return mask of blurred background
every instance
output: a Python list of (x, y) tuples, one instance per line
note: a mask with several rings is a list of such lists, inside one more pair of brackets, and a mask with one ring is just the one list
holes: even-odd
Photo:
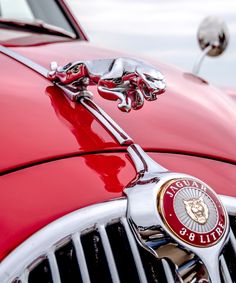
[(230, 37), (230, 42), (224, 54), (218, 57), (213, 58), (207, 57), (204, 61), (201, 69), (199, 75), (213, 83), (219, 85), (232, 86), (236, 87), (236, 0), (200, 0), (196, 1), (190, 0), (99, 0), (67, 0), (91, 42), (100, 46), (123, 51), (137, 55), (139, 54), (157, 59), (177, 66), (187, 71), (192, 71), (194, 64), (200, 55), (200, 49), (198, 45), (196, 34), (201, 21), (207, 16), (212, 15), (218, 16), (224, 19), (228, 26)]

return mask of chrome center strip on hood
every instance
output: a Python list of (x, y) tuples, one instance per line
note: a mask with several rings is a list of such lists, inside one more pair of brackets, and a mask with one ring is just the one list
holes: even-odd
[(0, 46), (0, 52), (1, 52), (6, 55), (25, 65), (38, 73), (44, 77), (47, 78), (48, 70), (35, 62), (24, 56), (12, 50), (1, 45)]

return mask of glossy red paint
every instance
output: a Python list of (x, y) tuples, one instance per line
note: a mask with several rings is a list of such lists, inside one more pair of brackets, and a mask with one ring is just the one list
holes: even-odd
[[(135, 176), (135, 171), (127, 153), (107, 153), (95, 154), (63, 159), (46, 163), (16, 171), (5, 175), (0, 178), (1, 195), (0, 202), (0, 260), (23, 241), (35, 232), (57, 218), (77, 209), (88, 205), (121, 197), (124, 186), (128, 184)], [(235, 190), (236, 176), (236, 169), (234, 165), (208, 159), (175, 154), (153, 153), (149, 155), (164, 166), (173, 171), (187, 173), (200, 178), (221, 194), (236, 196)]]
[[(67, 156), (89, 152), (109, 151), (121, 148), (98, 122), (78, 104), (69, 103), (60, 91), (44, 78), (4, 55), (0, 55), (2, 69), (0, 71), (2, 81), (0, 101), (3, 109), (0, 114), (2, 125), (2, 136), (0, 152), (2, 157), (0, 164), (1, 171), (10, 170), (28, 164), (63, 156)], [(151, 62), (163, 72), (167, 81), (167, 92), (154, 102), (146, 102), (143, 109), (126, 114), (117, 110), (116, 102), (107, 101), (99, 97), (94, 86), (90, 88), (95, 93), (95, 101), (105, 109), (124, 129), (136, 142), (146, 149), (170, 152), (177, 152), (208, 157), (235, 163), (236, 159), (235, 145), (236, 139), (236, 132), (231, 129), (236, 122), (236, 114), (231, 99), (218, 89), (191, 75), (187, 74), (158, 62)], [(60, 65), (75, 60), (82, 60), (117, 57), (123, 55), (105, 50), (96, 48), (86, 42), (73, 41), (61, 43), (56, 43), (40, 46), (13, 48), (18, 52), (32, 59), (45, 67), (49, 67), (49, 62), (56, 60)], [(60, 51), (66, 49), (66, 54)]]
[(31, 234), (57, 218), (81, 207), (96, 203), (101, 202), (122, 196), (122, 191), (124, 184), (127, 184), (135, 173), (131, 165), (124, 156), (114, 153), (109, 154), (70, 158), (43, 164), (15, 172), (1, 177), (0, 181), (1, 185), (0, 212), (0, 227), (1, 231), (0, 238), (0, 259), (25, 239)]

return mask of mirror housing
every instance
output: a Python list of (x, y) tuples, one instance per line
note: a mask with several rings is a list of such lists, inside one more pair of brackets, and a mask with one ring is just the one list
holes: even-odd
[(229, 40), (229, 34), (228, 29), (224, 21), (221, 19), (217, 17), (213, 16), (209, 16), (204, 19), (201, 23), (198, 29), (197, 36), (198, 42), (203, 52), (193, 68), (193, 72), (196, 76), (198, 74), (201, 66), (202, 62), (206, 55), (213, 57), (215, 57), (220, 55), (224, 52), (227, 47)]
[(209, 46), (211, 46), (211, 48), (207, 54), (206, 55), (213, 57), (218, 56), (223, 53), (227, 46), (229, 41), (229, 34), (228, 29), (224, 21), (217, 17), (211, 16), (206, 18), (201, 22), (201, 23), (198, 29), (197, 37), (201, 49), (204, 50)]

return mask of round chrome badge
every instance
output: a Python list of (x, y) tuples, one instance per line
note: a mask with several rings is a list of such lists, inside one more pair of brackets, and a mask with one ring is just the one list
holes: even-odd
[(217, 243), (225, 233), (227, 224), (227, 216), (225, 211), (217, 196), (212, 189), (211, 189), (205, 184), (196, 179), (186, 178), (181, 179), (176, 179), (169, 181), (163, 185), (158, 196), (158, 209), (164, 221), (168, 227), (178, 238), (191, 245), (201, 247), (206, 247), (211, 246)]

